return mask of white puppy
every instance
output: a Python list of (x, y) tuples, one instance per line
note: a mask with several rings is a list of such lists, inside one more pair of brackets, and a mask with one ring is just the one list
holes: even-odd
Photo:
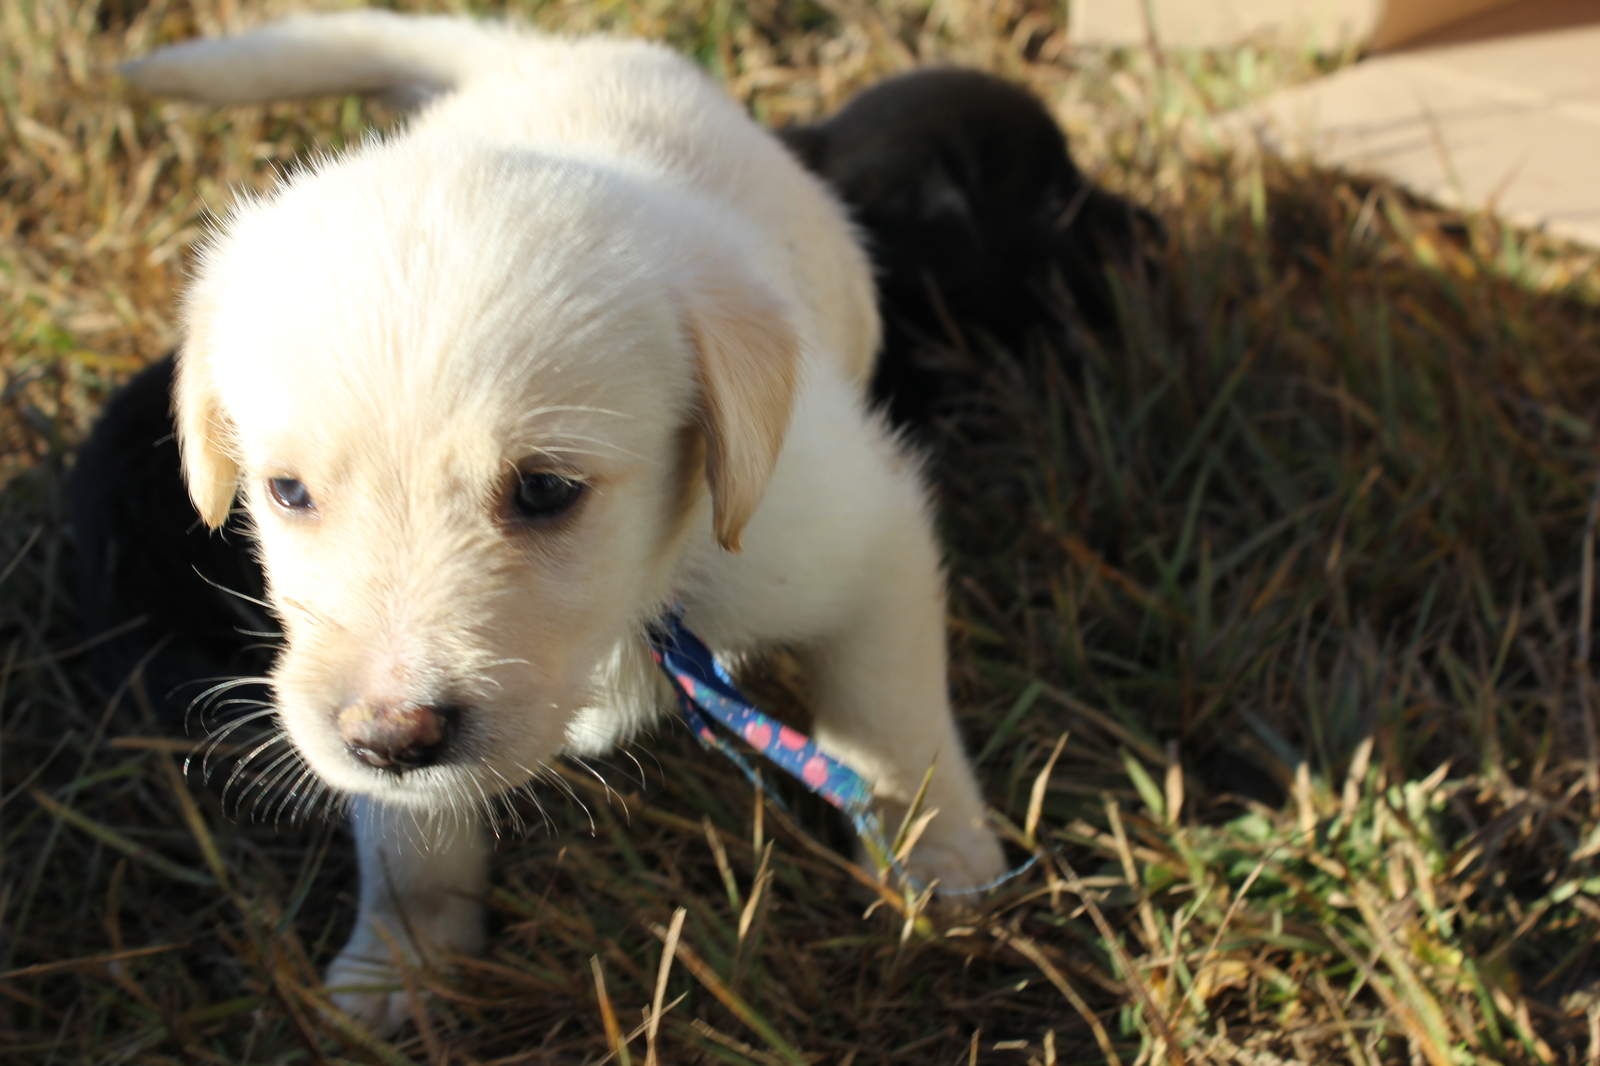
[[(691, 628), (722, 655), (779, 643), (796, 649), (808, 668), (819, 744), (867, 777), (890, 818), (904, 810), (931, 764), (934, 818), (912, 860), (913, 872), (950, 890), (989, 880), (1003, 865), (949, 711), (940, 561), (916, 468), (862, 401), (879, 336), (869, 267), (838, 204), (695, 67), (658, 45), (613, 39), (559, 40), (470, 22), (365, 12), (288, 20), (244, 36), (167, 48), (125, 69), (148, 90), (222, 103), (369, 90), (427, 104), (401, 134), (313, 165), (230, 215), (208, 245), (187, 296), (176, 408), (187, 478), (199, 514), (219, 527), (239, 494), (252, 518), (287, 643), (272, 676), (283, 722), (308, 768), (353, 796), (363, 882), (357, 928), (327, 977), (335, 987), (393, 972), (386, 934), (408, 954), (480, 949), (487, 837), (471, 816), (493, 795), (525, 784), (561, 752), (599, 752), (655, 714), (664, 697), (642, 634), (676, 597)], [(404, 998), (349, 992), (338, 1002), (375, 1025), (397, 1024)]]

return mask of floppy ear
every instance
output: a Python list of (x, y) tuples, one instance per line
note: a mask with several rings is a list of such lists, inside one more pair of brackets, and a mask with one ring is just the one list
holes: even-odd
[(695, 355), (699, 394), (699, 422), (706, 439), (706, 476), (713, 504), (713, 527), (718, 543), (726, 550), (739, 552), (741, 533), (757, 509), (783, 443), (792, 409), (800, 363), (800, 342), (781, 301), (766, 288), (739, 273), (732, 264), (718, 263), (699, 270), (685, 299), (684, 329)]
[(182, 457), (183, 469), (191, 500), (203, 521), (213, 530), (222, 526), (230, 512), (237, 486), (239, 467), (234, 454), (231, 423), (222, 411), (214, 384), (203, 362), (191, 350), (180, 353), (174, 391), (174, 413)]

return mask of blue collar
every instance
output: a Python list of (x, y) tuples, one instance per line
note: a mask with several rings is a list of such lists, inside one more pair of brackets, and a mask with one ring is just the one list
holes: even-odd
[[(921, 888), (896, 859), (884, 834), (882, 822), (872, 805), (872, 790), (866, 781), (851, 768), (819, 750), (808, 736), (780, 723), (755, 707), (739, 690), (705, 644), (684, 625), (682, 607), (676, 605), (648, 632), (651, 654), (673, 688), (686, 723), (703, 745), (722, 752), (781, 810), (784, 806), (757, 774), (747, 758), (712, 723), (718, 723), (846, 815), (869, 849), (876, 852), (914, 891)], [(1037, 855), (986, 884), (958, 891), (962, 894), (983, 892), (1013, 878), (1030, 868), (1039, 859)]]

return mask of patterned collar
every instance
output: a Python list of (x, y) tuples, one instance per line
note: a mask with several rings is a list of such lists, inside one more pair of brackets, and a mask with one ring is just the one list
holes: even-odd
[(855, 821), (871, 814), (871, 790), (866, 781), (852, 769), (820, 751), (815, 742), (802, 733), (780, 723), (750, 704), (703, 642), (683, 624), (681, 608), (674, 608), (650, 633), (651, 654), (675, 690), (685, 720), (703, 744), (727, 754), (753, 782), (757, 776), (745, 756), (714, 729), (713, 719)]
[[(782, 800), (771, 792), (745, 757), (712, 723), (720, 724), (847, 816), (874, 858), (888, 866), (916, 892), (923, 887), (902, 868), (885, 837), (882, 822), (872, 805), (872, 789), (858, 773), (825, 753), (807, 735), (782, 724), (758, 709), (743, 695), (706, 645), (684, 625), (682, 607), (675, 604), (649, 632), (650, 652), (676, 694), (685, 721), (704, 746), (723, 752), (776, 806), (783, 807)], [(982, 893), (1021, 874), (1039, 860), (1037, 855), (991, 882), (952, 894)]]

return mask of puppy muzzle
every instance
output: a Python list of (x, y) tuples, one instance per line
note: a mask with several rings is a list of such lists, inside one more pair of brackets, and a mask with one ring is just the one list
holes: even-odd
[(337, 718), (339, 734), (351, 756), (370, 767), (398, 774), (440, 763), (447, 752), (459, 710), (452, 708), (387, 704), (358, 701), (340, 709)]

